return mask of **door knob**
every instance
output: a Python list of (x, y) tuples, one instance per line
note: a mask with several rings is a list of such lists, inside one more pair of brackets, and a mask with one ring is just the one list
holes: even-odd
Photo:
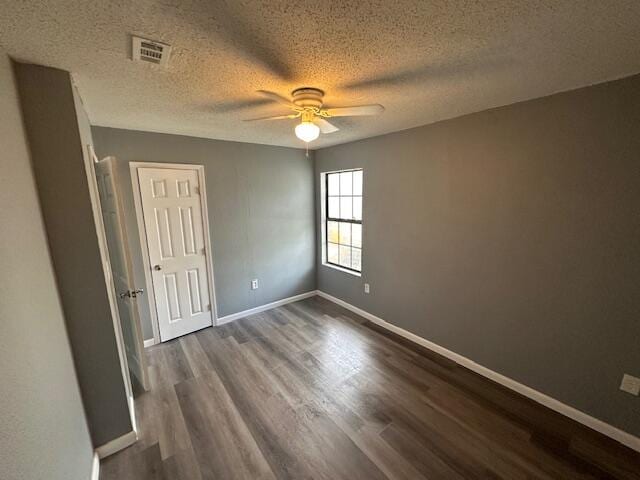
[(162, 269), (162, 267), (160, 265), (156, 265), (152, 268), (157, 271), (163, 270)]
[(135, 298), (139, 295), (144, 293), (144, 289), (138, 289), (134, 290), (127, 290), (126, 292), (120, 293), (119, 294), (120, 298), (124, 299), (125, 298)]

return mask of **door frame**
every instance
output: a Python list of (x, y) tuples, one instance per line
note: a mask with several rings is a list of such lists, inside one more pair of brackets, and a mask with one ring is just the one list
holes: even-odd
[(129, 162), (138, 230), (144, 268), (144, 278), (151, 319), (153, 334), (153, 344), (145, 340), (145, 347), (161, 343), (155, 292), (151, 274), (151, 265), (142, 204), (142, 197), (139, 182), (138, 169), (145, 168), (191, 170), (196, 171), (198, 176), (201, 204), (201, 212), (204, 232), (205, 254), (212, 318), (212, 326), (218, 326), (217, 303), (215, 294), (214, 273), (212, 258), (211, 235), (207, 201), (204, 166), (195, 164), (148, 162)]

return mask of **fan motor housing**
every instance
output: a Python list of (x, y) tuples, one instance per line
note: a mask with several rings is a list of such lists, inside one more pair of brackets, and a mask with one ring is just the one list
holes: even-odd
[(308, 107), (317, 108), (321, 108), (323, 104), (322, 100), (324, 95), (323, 91), (319, 89), (310, 87), (304, 87), (296, 89), (292, 93), (293, 103), (303, 108)]

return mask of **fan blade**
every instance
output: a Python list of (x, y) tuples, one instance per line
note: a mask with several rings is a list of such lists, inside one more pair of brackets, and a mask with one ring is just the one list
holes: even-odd
[(316, 123), (320, 129), (320, 131), (324, 134), (334, 133), (335, 132), (339, 130), (339, 128), (338, 128), (326, 120), (322, 118), (316, 118), (314, 123)]
[(233, 112), (239, 110), (244, 110), (253, 107), (259, 107), (272, 104), (269, 100), (265, 98), (254, 98), (256, 99), (241, 100), (237, 100), (225, 101), (210, 105), (215, 113), (222, 113)]
[(301, 108), (296, 105), (288, 99), (274, 92), (263, 90), (259, 90), (256, 92), (267, 98), (287, 106), (295, 110), (301, 110)]
[(343, 107), (329, 108), (324, 110), (329, 117), (352, 116), (357, 116), (376, 115), (382, 113), (384, 110), (384, 106), (377, 104), (370, 105), (356, 106), (347, 107)]
[(486, 76), (495, 75), (506, 71), (515, 65), (515, 60), (508, 54), (504, 53), (496, 54), (492, 52), (473, 50), (473, 56), (462, 56), (444, 63), (436, 64), (426, 64), (421, 66), (403, 70), (394, 69), (390, 72), (350, 82), (341, 86), (345, 89), (360, 89), (411, 86), (424, 85), (429, 82), (444, 85), (444, 82), (453, 82), (463, 79), (467, 79), (471, 76)]
[(248, 119), (244, 119), (244, 121), (253, 121), (270, 120), (291, 119), (297, 118), (300, 115), (296, 114), (287, 114), (285, 115), (271, 116)]
[[(241, 2), (221, 0), (195, 2), (200, 6), (192, 11), (198, 18), (192, 17), (191, 27), (200, 29), (200, 34), (204, 36), (215, 35), (218, 40), (234, 50), (236, 59), (249, 60), (254, 68), (267, 72), (285, 81), (290, 82), (294, 76), (294, 58), (277, 48), (274, 42), (271, 29), (260, 28), (252, 14), (260, 7), (248, 8)], [(177, 14), (180, 19), (184, 13), (179, 9), (166, 9), (166, 13), (172, 15)], [(263, 8), (270, 8), (267, 4)]]

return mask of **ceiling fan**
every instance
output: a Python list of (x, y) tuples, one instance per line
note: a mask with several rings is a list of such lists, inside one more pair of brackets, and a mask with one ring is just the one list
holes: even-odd
[(336, 117), (377, 115), (384, 111), (384, 107), (378, 104), (329, 108), (323, 108), (323, 100), (324, 92), (316, 88), (304, 87), (293, 90), (291, 100), (276, 93), (258, 89), (258, 93), (267, 98), (284, 105), (291, 109), (295, 113), (250, 119), (244, 121), (276, 120), (301, 118), (301, 122), (295, 127), (295, 133), (298, 138), (308, 143), (318, 138), (320, 132), (327, 134), (340, 130), (328, 121), (327, 118)]

